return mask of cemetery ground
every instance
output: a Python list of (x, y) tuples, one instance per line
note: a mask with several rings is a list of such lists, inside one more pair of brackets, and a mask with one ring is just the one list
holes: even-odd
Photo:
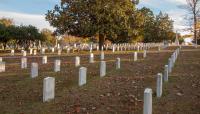
[[(42, 64), (42, 56), (38, 57), (28, 56), (28, 69), (20, 69), (21, 56), (18, 55), (11, 57), (3, 53), (1, 55), (6, 63), (6, 72), (0, 74), (0, 114), (61, 114), (120, 114), (142, 114), (143, 110), (143, 95), (145, 88), (152, 88), (153, 92), (153, 114), (200, 114), (200, 48), (196, 49), (192, 47), (182, 47), (181, 52), (176, 62), (172, 72), (169, 76), (169, 82), (163, 84), (163, 94), (161, 98), (156, 98), (156, 77), (157, 73), (163, 73), (164, 69), (164, 65), (166, 65), (170, 56), (177, 47), (169, 47), (159, 52), (155, 49), (151, 49), (147, 54), (147, 58), (143, 58), (142, 52), (138, 54), (138, 61), (134, 62), (133, 59), (133, 52), (122, 52), (113, 54), (111, 51), (105, 52), (106, 69), (107, 73), (105, 77), (100, 78), (99, 73), (100, 63), (100, 57), (98, 52), (95, 52), (95, 63), (88, 63), (89, 58), (89, 53), (83, 52), (79, 55), (78, 53), (69, 55), (58, 56), (55, 54), (47, 54), (48, 58), (48, 64)], [(42, 102), (43, 79), (48, 76), (55, 77), (55, 99), (45, 103)], [(80, 87), (78, 85), (78, 77), (79, 67), (75, 67), (74, 60), (76, 55), (81, 56), (81, 66), (87, 67), (87, 84)], [(32, 79), (30, 76), (30, 62), (35, 62), (39, 63), (39, 76)], [(61, 59), (61, 71), (56, 73), (53, 71), (54, 61), (56, 59)], [(118, 56), (121, 60), (121, 69), (116, 70), (115, 61)]]

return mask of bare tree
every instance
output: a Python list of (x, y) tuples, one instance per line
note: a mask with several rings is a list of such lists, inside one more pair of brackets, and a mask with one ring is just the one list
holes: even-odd
[(199, 19), (198, 19), (200, 11), (200, 0), (186, 0), (187, 4), (184, 8), (187, 9), (187, 10), (191, 16), (191, 18), (190, 18), (192, 21), (193, 29), (193, 33), (196, 45), (197, 43), (197, 30), (198, 32), (197, 28), (197, 24)]

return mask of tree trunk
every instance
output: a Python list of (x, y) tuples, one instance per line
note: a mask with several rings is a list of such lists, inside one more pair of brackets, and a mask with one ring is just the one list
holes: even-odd
[(99, 34), (99, 48), (101, 51), (104, 44), (105, 38), (105, 36), (103, 34)]
[(197, 30), (196, 32), (197, 25), (196, 27), (197, 23), (196, 14), (194, 14), (194, 39), (197, 46)]

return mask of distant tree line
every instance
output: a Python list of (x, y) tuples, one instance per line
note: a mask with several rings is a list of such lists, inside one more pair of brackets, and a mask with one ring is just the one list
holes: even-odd
[(3, 45), (3, 46), (5, 50), (7, 45), (14, 47), (13, 48), (25, 47), (23, 48), (28, 49), (31, 45), (33, 48), (33, 44), (35, 44), (35, 46), (39, 46), (39, 42), (44, 43), (49, 45), (55, 42), (55, 38), (52, 36), (52, 32), (50, 30), (46, 29), (43, 29), (40, 33), (39, 30), (37, 28), (31, 25), (26, 26), (22, 25), (18, 26), (14, 25), (12, 20), (11, 19), (4, 18), (0, 19), (0, 44)]
[(126, 42), (134, 42), (138, 41), (143, 42), (160, 42), (164, 40), (172, 40), (175, 38), (175, 34), (173, 31), (173, 21), (169, 18), (168, 14), (163, 14), (161, 11), (158, 15), (154, 15), (152, 11), (148, 8), (137, 9), (136, 6), (139, 2), (139, 0), (61, 0), (60, 5), (55, 5), (54, 10), (49, 10), (46, 15), (46, 19), (52, 26), (56, 28), (56, 33), (61, 34), (66, 34), (81, 37), (98, 37), (100, 47), (103, 45), (105, 40), (109, 40), (115, 43)]

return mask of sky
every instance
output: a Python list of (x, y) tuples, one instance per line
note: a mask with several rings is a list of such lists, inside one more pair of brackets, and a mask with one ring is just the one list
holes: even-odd
[[(53, 29), (45, 19), (45, 15), (47, 12), (47, 10), (52, 10), (55, 5), (60, 3), (60, 0), (0, 0), (0, 18), (4, 17), (13, 19), (15, 24), (18, 25), (31, 25), (35, 26), (41, 30), (41, 29), (46, 28), (53, 30)], [(184, 18), (186, 14), (186, 12), (184, 9), (180, 9), (178, 6), (186, 4), (186, 0), (140, 0), (140, 2), (138, 6), (137, 7), (139, 8), (144, 7), (144, 6), (149, 8), (156, 14), (157, 14), (161, 11), (169, 14), (170, 18), (174, 20), (174, 31), (178, 30), (180, 32), (183, 34), (184, 34), (184, 32), (180, 30), (186, 28), (185, 24), (186, 22)]]

